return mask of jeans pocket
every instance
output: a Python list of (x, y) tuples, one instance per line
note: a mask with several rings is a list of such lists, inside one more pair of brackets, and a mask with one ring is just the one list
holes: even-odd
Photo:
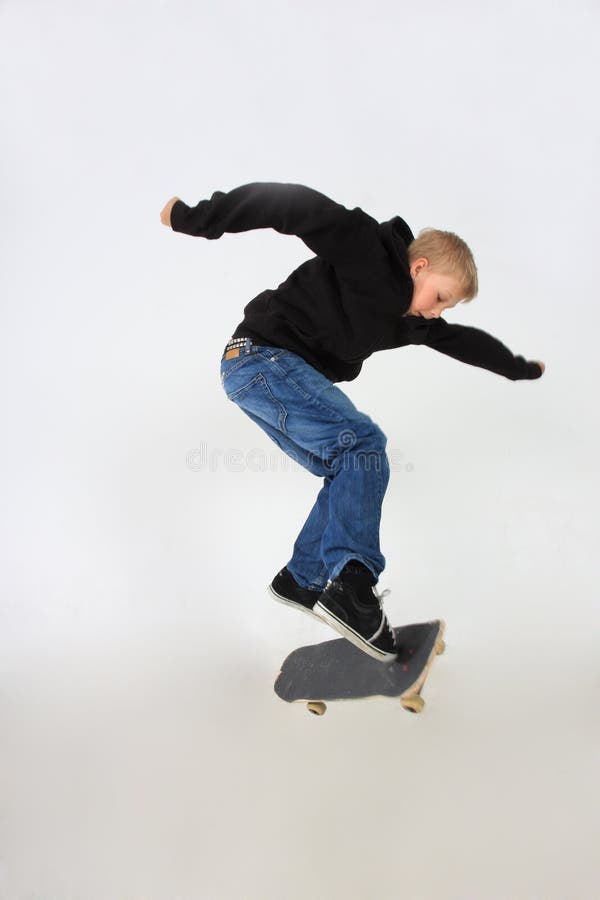
[(286, 427), (287, 409), (273, 394), (263, 374), (259, 372), (246, 383), (232, 390), (226, 390), (227, 397), (253, 418), (265, 422), (286, 434)]

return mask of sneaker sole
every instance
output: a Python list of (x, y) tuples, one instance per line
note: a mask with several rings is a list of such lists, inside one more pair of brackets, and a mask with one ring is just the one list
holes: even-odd
[(339, 619), (318, 601), (316, 605), (319, 607), (319, 615), (321, 619), (332, 627), (353, 644), (376, 660), (387, 663), (393, 662), (397, 658), (397, 654), (386, 651), (380, 650), (372, 645), (361, 635)]
[(277, 594), (270, 584), (267, 589), (271, 596), (278, 602), (287, 606), (303, 612), (310, 616), (312, 618), (322, 623), (324, 621), (320, 614), (296, 602)]

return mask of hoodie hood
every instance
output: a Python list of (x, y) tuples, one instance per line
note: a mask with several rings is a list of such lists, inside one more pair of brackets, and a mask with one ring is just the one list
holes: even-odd
[(388, 252), (394, 268), (400, 269), (403, 275), (410, 278), (408, 257), (407, 250), (408, 245), (415, 239), (411, 229), (405, 221), (398, 215), (388, 220), (379, 224), (379, 234), (382, 242)]
[(411, 242), (415, 239), (411, 229), (405, 221), (399, 216), (395, 216), (389, 220), (379, 224), (379, 229), (381, 238), (387, 249), (396, 257), (401, 256), (405, 261), (407, 258), (406, 249)]
[(380, 238), (388, 253), (392, 266), (401, 277), (402, 281), (406, 283), (406, 295), (401, 312), (402, 317), (410, 305), (413, 292), (413, 284), (411, 276), (407, 250), (408, 245), (415, 239), (412, 231), (406, 222), (399, 215), (379, 224), (379, 232)]

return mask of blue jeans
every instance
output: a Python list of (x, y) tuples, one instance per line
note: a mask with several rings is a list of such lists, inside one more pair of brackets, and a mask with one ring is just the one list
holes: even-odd
[(328, 580), (336, 577), (350, 559), (357, 559), (369, 568), (377, 581), (385, 566), (385, 559), (380, 550), (379, 533), (382, 503), (389, 479), (390, 469), (385, 449), (387, 438), (380, 428), (365, 414), (359, 411), (343, 391), (297, 354), (286, 349), (246, 344), (239, 357), (221, 361), (221, 381), (227, 397), (238, 406), (287, 454), (313, 474), (323, 479), (323, 484), (305, 523), (296, 540), (287, 567), (296, 581), (304, 588), (323, 590)]

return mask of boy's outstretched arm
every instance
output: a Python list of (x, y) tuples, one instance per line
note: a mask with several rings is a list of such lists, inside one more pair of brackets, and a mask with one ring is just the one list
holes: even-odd
[(482, 330), (473, 327), (447, 323), (443, 318), (431, 320), (427, 333), (423, 341), (425, 345), (465, 363), (484, 368), (501, 375), (511, 380), (534, 379), (540, 378), (545, 369), (544, 363), (539, 361), (528, 361), (523, 356), (515, 355), (497, 339)]
[(360, 263), (370, 253), (381, 253), (377, 221), (358, 207), (350, 210), (319, 192), (300, 184), (269, 182), (255, 182), (235, 188), (227, 193), (216, 190), (209, 199), (202, 200), (192, 208), (176, 197), (167, 202), (161, 213), (161, 221), (175, 231), (211, 239), (220, 238), (224, 232), (234, 233), (270, 227), (281, 233), (300, 237), (313, 253), (334, 265)]

